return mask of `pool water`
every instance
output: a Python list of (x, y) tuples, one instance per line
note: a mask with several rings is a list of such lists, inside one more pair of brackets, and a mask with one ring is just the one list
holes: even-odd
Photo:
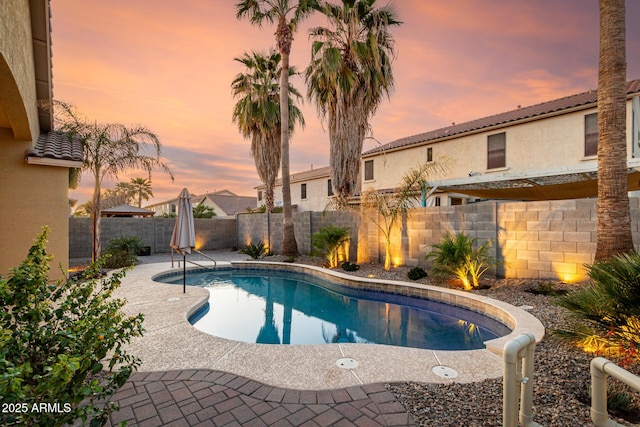
[[(213, 272), (189, 273), (186, 284), (205, 287), (210, 291), (209, 303), (188, 320), (198, 329), (209, 334), (237, 341), (266, 344), (374, 343), (437, 350), (466, 350), (484, 348), (483, 342), (511, 333), (508, 327), (493, 319), (469, 310), (433, 301), (390, 294), (352, 289), (299, 273), (250, 270), (222, 270)], [(173, 275), (160, 281), (182, 285), (182, 276)]]

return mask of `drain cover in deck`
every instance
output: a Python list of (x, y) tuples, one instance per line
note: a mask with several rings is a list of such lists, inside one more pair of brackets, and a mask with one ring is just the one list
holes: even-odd
[(457, 371), (449, 367), (443, 365), (439, 365), (432, 368), (432, 372), (436, 375), (443, 378), (456, 378), (458, 375)]
[(341, 358), (336, 361), (336, 365), (341, 368), (346, 369), (353, 369), (357, 367), (359, 363), (355, 360), (351, 358)]

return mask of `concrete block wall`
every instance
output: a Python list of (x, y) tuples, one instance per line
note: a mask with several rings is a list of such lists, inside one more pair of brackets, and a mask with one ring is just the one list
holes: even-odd
[[(141, 239), (144, 246), (149, 246), (152, 253), (165, 253), (170, 252), (170, 241), (175, 223), (175, 218), (101, 218), (101, 246), (104, 252), (110, 239), (126, 236), (135, 236)], [(234, 218), (214, 218), (210, 219), (194, 219), (197, 249), (202, 250), (210, 250), (232, 248), (237, 246), (236, 222)], [(91, 218), (69, 218), (69, 258), (90, 258), (92, 245)]]
[[(355, 260), (357, 255), (358, 228), (360, 220), (358, 215), (350, 212), (318, 212), (307, 211), (293, 214), (295, 235), (299, 252), (303, 254), (310, 254), (313, 235), (320, 229), (329, 224), (340, 227), (349, 227), (352, 231), (352, 243), (350, 247), (350, 257)], [(269, 214), (241, 214), (237, 215), (238, 246), (242, 247), (250, 243), (264, 242), (276, 254), (282, 251), (283, 213)]]
[[(490, 201), (458, 206), (418, 208), (400, 222), (403, 227), (396, 227), (391, 233), (392, 264), (430, 267), (425, 257), (447, 232), (464, 232), (482, 243), (492, 240), (492, 255), (504, 263), (496, 272), (498, 277), (543, 279), (558, 279), (568, 281), (579, 281), (587, 279), (584, 264), (593, 263), (597, 239), (597, 223), (596, 199), (579, 199), (573, 200), (529, 202)], [(313, 234), (328, 224), (351, 228), (350, 259), (360, 262), (383, 262), (385, 254), (385, 238), (375, 223), (364, 219), (357, 213), (349, 211), (313, 212), (294, 213), (294, 223), (299, 252), (306, 254), (310, 253)], [(275, 253), (280, 253), (282, 248), (282, 214), (240, 214), (235, 218), (196, 219), (196, 237), (202, 249), (221, 249), (242, 247), (251, 242), (263, 241)], [(102, 218), (102, 245), (112, 238), (127, 235), (137, 235), (155, 253), (168, 252), (175, 219), (153, 218)], [(70, 218), (69, 258), (91, 257), (91, 220), (87, 218)], [(632, 229), (636, 250), (640, 250), (640, 204), (638, 198), (630, 198)]]

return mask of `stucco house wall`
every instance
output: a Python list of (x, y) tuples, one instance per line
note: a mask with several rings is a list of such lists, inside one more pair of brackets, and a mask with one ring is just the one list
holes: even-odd
[[(51, 128), (51, 117), (37, 107), (39, 101), (51, 101), (50, 39), (49, 24), (49, 2), (45, 0), (2, 0), (0, 4), (0, 93), (0, 207), (0, 274), (6, 276), (11, 268), (16, 267), (26, 257), (28, 249), (44, 225), (51, 227), (47, 249), (54, 257), (50, 274), (51, 279), (64, 277), (68, 263), (68, 202), (69, 168), (59, 167), (30, 164), (25, 161), (26, 152), (34, 147), (41, 132), (48, 132)], [(34, 45), (39, 47), (34, 51)]]
[[(434, 181), (468, 178), (472, 176), (485, 178), (523, 172), (550, 171), (570, 171), (574, 168), (589, 166), (596, 168), (597, 162), (596, 156), (585, 156), (585, 116), (598, 112), (595, 103), (590, 103), (525, 119), (502, 123), (473, 131), (459, 133), (448, 137), (449, 128), (443, 128), (440, 136), (430, 140), (420, 141), (420, 136), (412, 137), (414, 141), (407, 145), (392, 146), (385, 150), (363, 154), (361, 166), (362, 190), (370, 188), (384, 189), (396, 187), (407, 170), (427, 161), (427, 153), (430, 149), (434, 161), (448, 165), (446, 172), (432, 176)], [(488, 136), (503, 133), (506, 138), (506, 167), (487, 169), (488, 145)], [(629, 159), (634, 159), (633, 144), (638, 137), (633, 135), (633, 120), (637, 120), (638, 111), (637, 100), (638, 95), (637, 91), (629, 95), (627, 102), (627, 150)], [(373, 180), (364, 178), (365, 163), (373, 160)], [(518, 114), (512, 111), (504, 114)]]

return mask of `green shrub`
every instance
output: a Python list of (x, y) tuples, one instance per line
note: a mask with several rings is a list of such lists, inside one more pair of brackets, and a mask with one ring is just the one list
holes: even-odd
[(244, 248), (240, 250), (240, 253), (245, 254), (249, 256), (253, 259), (257, 259), (265, 254), (265, 247), (264, 242), (260, 241), (256, 244), (250, 243)]
[(137, 255), (144, 247), (142, 242), (138, 237), (132, 236), (123, 236), (119, 238), (111, 239), (108, 243), (104, 254), (105, 258), (104, 266), (109, 269), (128, 267), (137, 264), (138, 260)]
[(351, 263), (347, 261), (345, 261), (341, 266), (344, 271), (350, 271), (348, 272), (356, 271), (360, 269), (360, 267), (359, 265), (355, 263)]
[(338, 227), (331, 225), (322, 228), (313, 235), (313, 245), (314, 253), (327, 259), (329, 263), (329, 268), (334, 268), (338, 266), (339, 260), (339, 253), (344, 244), (350, 241), (350, 230), (346, 227)]
[(407, 275), (409, 279), (414, 280), (418, 280), (428, 276), (427, 275), (426, 271), (422, 268), (418, 266), (414, 267), (408, 271)]
[(460, 279), (465, 290), (470, 290), (479, 286), (479, 281), (482, 275), (489, 269), (500, 264), (488, 254), (491, 244), (490, 240), (482, 245), (476, 246), (477, 240), (467, 236), (463, 233), (459, 233), (454, 235), (447, 233), (444, 237), (442, 243), (433, 246), (437, 248), (426, 256), (427, 259), (433, 259), (434, 264), (432, 271), (437, 274), (446, 275), (452, 275)]
[[(77, 280), (49, 282), (48, 273), (52, 257), (44, 250), (49, 229), (45, 227), (32, 246), (25, 261), (11, 271), (8, 279), (0, 278), (0, 303), (4, 308), (0, 313), (0, 395), (3, 403), (20, 404), (25, 412), (0, 413), (0, 425), (19, 424), (49, 426), (72, 424), (76, 419), (91, 420), (91, 425), (101, 425), (116, 407), (112, 402), (102, 404), (123, 384), (140, 364), (139, 359), (127, 354), (123, 347), (135, 336), (141, 335), (143, 316), (126, 316), (120, 311), (126, 301), (113, 298), (113, 293), (120, 285), (120, 280), (127, 274), (125, 270), (117, 271), (107, 278), (97, 279), (100, 264), (94, 264)], [(59, 403), (59, 412), (41, 412), (30, 409), (41, 403)]]
[(574, 325), (566, 330), (555, 331), (556, 335), (569, 339), (580, 345), (588, 351), (608, 357), (618, 358), (620, 363), (624, 365), (640, 361), (640, 355), (638, 351), (640, 347), (640, 255), (634, 252), (615, 256), (607, 261), (601, 261), (585, 267), (591, 280), (588, 286), (578, 289), (558, 298), (556, 303), (569, 310), (576, 321)]

